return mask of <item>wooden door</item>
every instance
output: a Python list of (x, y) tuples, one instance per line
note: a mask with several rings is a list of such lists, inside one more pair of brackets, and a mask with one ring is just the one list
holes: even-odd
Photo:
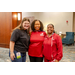
[[(19, 24), (17, 23), (20, 23), (22, 19), (22, 13), (20, 11), (21, 15), (21, 20), (19, 22), (17, 19), (17, 13), (19, 12), (0, 12), (0, 47), (9, 48), (9, 44), (11, 36), (11, 33), (14, 28)], [(16, 14), (16, 18), (15, 16)]]
[(12, 28), (13, 30), (16, 26), (17, 28), (17, 12), (12, 12)]
[(11, 16), (12, 18), (12, 13), (10, 12), (0, 12), (0, 47), (4, 47), (8, 48), (9, 46), (9, 41), (11, 34), (11, 30), (12, 26), (11, 28), (12, 24), (12, 20)]

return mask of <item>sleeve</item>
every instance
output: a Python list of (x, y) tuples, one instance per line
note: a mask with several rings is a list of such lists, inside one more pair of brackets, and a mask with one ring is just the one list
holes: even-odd
[(63, 56), (63, 50), (62, 41), (59, 35), (57, 38), (57, 54), (56, 58), (59, 62)]
[(11, 36), (11, 37), (10, 41), (16, 42), (20, 36), (20, 34), (17, 29), (15, 30), (14, 30)]

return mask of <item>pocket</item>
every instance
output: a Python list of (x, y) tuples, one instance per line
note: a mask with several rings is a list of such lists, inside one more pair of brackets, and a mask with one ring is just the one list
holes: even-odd
[(53, 58), (55, 59), (57, 55), (56, 52), (53, 52)]

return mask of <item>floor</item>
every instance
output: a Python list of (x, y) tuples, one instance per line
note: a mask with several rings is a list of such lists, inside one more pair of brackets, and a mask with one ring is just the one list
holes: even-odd
[[(63, 45), (63, 57), (60, 62), (75, 62), (75, 45), (73, 46), (74, 45), (66, 46), (68, 45)], [(11, 62), (10, 58), (9, 57), (9, 49), (7, 48), (0, 48), (0, 62)], [(29, 62), (29, 57), (27, 52), (26, 54), (27, 58), (26, 56), (26, 62)]]

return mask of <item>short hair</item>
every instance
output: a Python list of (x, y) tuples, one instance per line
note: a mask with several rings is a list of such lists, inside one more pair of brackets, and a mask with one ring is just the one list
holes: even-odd
[(36, 21), (39, 21), (40, 23), (40, 30), (43, 31), (43, 27), (44, 29), (43, 24), (40, 20), (34, 20), (31, 24), (31, 28), (33, 32), (35, 30), (34, 26)]
[[(54, 27), (54, 25), (52, 24), (48, 24), (47, 27), (50, 25), (52, 25), (53, 29)], [(55, 29), (53, 32), (55, 33)]]
[(52, 24), (48, 24), (47, 27), (50, 25), (52, 25), (53, 29), (54, 27), (54, 25)]

